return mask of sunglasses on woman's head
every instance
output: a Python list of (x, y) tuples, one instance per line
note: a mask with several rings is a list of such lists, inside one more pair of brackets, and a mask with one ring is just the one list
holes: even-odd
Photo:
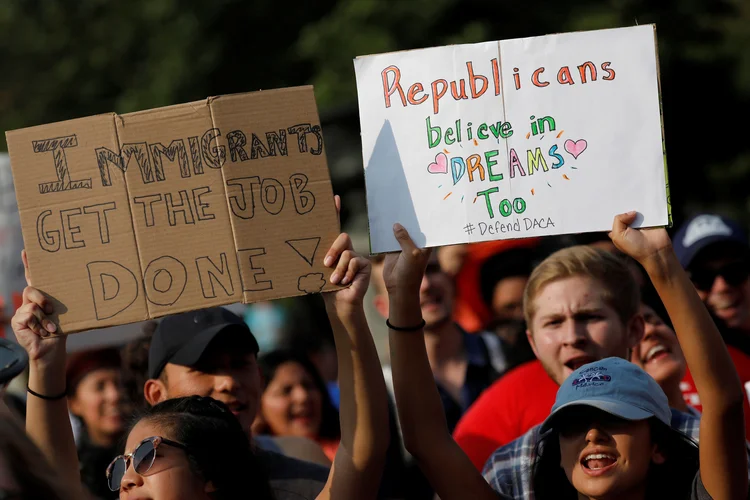
[(716, 269), (706, 268), (700, 268), (690, 271), (690, 279), (698, 290), (705, 291), (709, 291), (712, 287), (717, 277), (720, 276), (731, 286), (738, 286), (745, 282), (750, 276), (750, 267), (747, 262), (741, 261), (726, 264)]
[(144, 439), (129, 455), (120, 455), (113, 460), (108, 467), (106, 473), (109, 487), (111, 491), (118, 491), (123, 478), (131, 461), (134, 469), (137, 474), (142, 475), (146, 474), (154, 464), (158, 447), (163, 444), (184, 450), (186, 450), (185, 446), (179, 443), (158, 436), (154, 436)]

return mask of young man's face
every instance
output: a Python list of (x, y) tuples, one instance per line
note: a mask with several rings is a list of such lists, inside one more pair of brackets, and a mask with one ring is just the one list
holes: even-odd
[[(428, 263), (419, 291), (422, 315), (427, 329), (437, 326), (450, 320), (452, 316), (454, 301), (454, 284), (452, 278), (446, 273), (441, 270), (436, 253), (433, 252)], [(383, 267), (382, 263), (378, 263), (373, 266), (373, 282), (377, 292), (375, 300), (375, 306), (382, 317), (388, 317), (388, 300), (382, 275)]]
[(243, 428), (249, 433), (257, 412), (262, 391), (260, 374), (255, 354), (245, 349), (238, 349), (230, 334), (214, 340), (194, 368), (169, 363), (165, 366), (162, 380), (166, 393), (159, 400), (195, 395), (211, 397), (228, 405), (240, 422)]
[(437, 254), (433, 252), (425, 272), (420, 288), (420, 303), (423, 317), (427, 328), (434, 327), (444, 323), (451, 319), (454, 305), (454, 285), (450, 276), (441, 270), (439, 263), (437, 259)]
[(627, 359), (628, 352), (640, 339), (643, 334), (643, 318), (638, 314), (625, 325), (614, 309), (602, 297), (603, 285), (588, 276), (574, 276), (547, 283), (533, 300), (535, 312), (531, 320), (527, 334), (535, 354), (549, 375), (557, 384), (561, 384), (574, 370), (585, 364), (609, 357), (619, 357)]
[(722, 247), (707, 248), (690, 266), (688, 271), (699, 295), (704, 302), (714, 314), (732, 328), (737, 328), (750, 331), (750, 281), (748, 277), (750, 273), (750, 264), (745, 257), (730, 248)]

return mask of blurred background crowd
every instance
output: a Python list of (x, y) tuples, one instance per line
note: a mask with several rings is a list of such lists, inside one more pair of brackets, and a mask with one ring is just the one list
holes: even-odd
[[(717, 211), (750, 224), (750, 192), (746, 187), (750, 172), (750, 142), (744, 139), (745, 114), (750, 104), (750, 4), (741, 0), (647, 2), (643, 0), (575, 0), (564, 3), (542, 0), (533, 5), (465, 0), (334, 0), (275, 2), (267, 0), (216, 0), (209, 2), (179, 2), (175, 0), (132, 0), (126, 3), (103, 0), (6, 0), (0, 3), (0, 131), (113, 111), (123, 113), (200, 99), (213, 95), (308, 84), (314, 85), (326, 143), (326, 153), (335, 192), (342, 197), (342, 227), (351, 234), (357, 250), (367, 253), (368, 237), (356, 88), (352, 60), (357, 56), (390, 51), (652, 23), (657, 25), (661, 85), (672, 208), (676, 227), (699, 209)], [(289, 342), (295, 331), (289, 325), (322, 324), (318, 297), (310, 297), (240, 308), (264, 349)], [(7, 160), (0, 156), (0, 243), (20, 237), (13, 227), (15, 202)], [(16, 246), (3, 244), (0, 250), (1, 279), (15, 283), (0, 285), (7, 313), (12, 292), (22, 274)], [(387, 358), (382, 321), (372, 323), (382, 355)], [(138, 328), (121, 329), (107, 339), (137, 335)], [(5, 135), (0, 136), (0, 153), (6, 149)], [(95, 341), (82, 338), (70, 346)], [(312, 315), (313, 322), (295, 320)]]
[[(334, 190), (342, 199), (341, 228), (352, 235), (356, 250), (366, 254), (369, 246), (356, 91), (352, 61), (356, 56), (389, 51), (651, 23), (656, 23), (672, 211), (676, 228), (695, 213), (708, 211), (729, 216), (744, 228), (750, 223), (750, 143), (745, 136), (750, 95), (750, 2), (739, 0), (664, 0), (658, 3), (641, 0), (586, 0), (522, 2), (484, 2), (473, 0), (391, 0), (243, 1), (179, 2), (175, 0), (131, 0), (125, 3), (102, 0), (3, 0), (0, 9), (0, 131), (112, 111), (122, 113), (195, 100), (214, 95), (308, 84), (314, 84)], [(311, 296), (229, 307), (244, 319), (259, 342), (265, 387), (254, 435), (313, 437), (322, 450), (321, 464), (334, 455), (338, 438), (336, 357), (330, 328), (320, 296)], [(450, 309), (456, 327), (467, 332), (482, 332), (493, 373), (476, 374), (473, 398), (510, 367), (534, 358), (525, 338), (521, 302), (525, 282), (534, 264), (556, 249), (578, 242), (613, 249), (606, 236), (597, 234), (441, 248), (433, 277), (437, 306)], [(146, 374), (149, 339), (156, 323), (148, 322), (74, 335), (69, 341), (68, 389), (71, 418), (75, 423), (82, 462), (108, 464), (123, 428), (128, 402), (140, 402)], [(19, 250), (23, 247), (4, 136), (0, 138), (0, 301), (8, 319), (25, 284)], [(365, 305), (383, 364), (388, 365), (384, 291), (376, 273)], [(311, 401), (317, 418), (313, 429), (301, 429), (283, 418), (285, 407), (298, 392)], [(9, 388), (9, 402), (22, 414), (25, 383), (22, 376)], [(453, 416), (445, 405), (451, 431), (466, 408), (458, 405)]]

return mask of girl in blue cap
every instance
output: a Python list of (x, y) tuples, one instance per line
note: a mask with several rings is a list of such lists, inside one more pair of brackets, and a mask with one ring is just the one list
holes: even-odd
[(534, 490), (536, 499), (578, 499), (580, 494), (587, 498), (610, 498), (614, 494), (619, 498), (672, 498), (711, 499), (697, 473), (699, 464), (697, 443), (670, 426), (671, 412), (666, 395), (654, 379), (635, 364), (619, 358), (608, 358), (582, 366), (571, 374), (559, 389), (551, 415), (543, 422), (541, 431), (546, 435), (540, 444), (534, 471)]
[[(642, 370), (624, 360), (610, 358), (578, 368), (560, 388), (552, 416), (544, 423), (540, 459), (514, 471), (525, 475), (530, 467), (534, 488), (515, 498), (634, 499), (660, 498), (733, 500), (748, 497), (748, 459), (744, 436), (742, 387), (723, 340), (674, 253), (665, 228), (633, 229), (636, 212), (616, 216), (610, 236), (616, 247), (644, 266), (671, 319), (704, 406), (700, 426), (700, 449), (669, 427), (672, 413), (661, 387)], [(439, 423), (433, 420), (441, 411), (421, 338), (418, 292), (430, 250), (417, 248), (404, 228), (396, 224), (394, 232), (403, 252), (385, 257), (384, 277), (391, 301), (389, 325), (396, 397), (406, 446), (412, 452), (441, 499), (494, 499), (498, 497)], [(521, 476), (514, 476), (515, 483), (525, 480)], [(429, 436), (422, 430), (429, 426)]]

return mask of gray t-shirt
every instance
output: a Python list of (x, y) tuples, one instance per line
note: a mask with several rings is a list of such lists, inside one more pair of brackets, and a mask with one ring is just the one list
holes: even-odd
[(257, 448), (256, 454), (267, 470), (270, 483), (277, 500), (315, 500), (322, 490), (328, 478), (329, 469), (323, 466), (289, 457), (275, 452)]
[(700, 476), (700, 471), (695, 476), (691, 489), (690, 500), (713, 500), (709, 493), (707, 492)]

